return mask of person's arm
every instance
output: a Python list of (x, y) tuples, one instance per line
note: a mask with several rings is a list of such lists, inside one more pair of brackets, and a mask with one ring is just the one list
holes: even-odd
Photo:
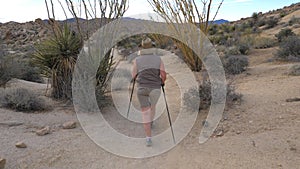
[(132, 79), (135, 79), (137, 75), (137, 69), (136, 60), (133, 61), (132, 74)]
[(165, 84), (166, 76), (165, 68), (163, 63), (161, 60), (160, 69), (160, 76), (162, 80), (162, 85), (164, 85)]

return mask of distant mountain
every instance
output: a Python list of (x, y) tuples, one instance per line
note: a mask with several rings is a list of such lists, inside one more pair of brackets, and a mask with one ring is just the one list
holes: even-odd
[[(75, 23), (76, 22), (76, 18), (68, 18), (70, 19), (63, 20), (59, 20), (59, 22), (64, 22), (71, 23)], [(86, 20), (82, 18), (78, 18), (80, 22), (81, 21), (85, 21)], [(46, 19), (42, 20), (46, 23), (48, 23), (48, 19)]]
[(221, 19), (219, 20), (211, 21), (210, 24), (219, 24), (217, 25), (221, 24), (228, 23), (230, 22), (227, 20)]

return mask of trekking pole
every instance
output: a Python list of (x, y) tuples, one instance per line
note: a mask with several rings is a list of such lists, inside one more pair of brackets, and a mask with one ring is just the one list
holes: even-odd
[(171, 130), (174, 144), (177, 143), (175, 141), (174, 132), (173, 131), (171, 117), (169, 111), (167, 102), (164, 88), (164, 84), (160, 85), (162, 86), (162, 89), (163, 93), (166, 106), (168, 117)]
[(127, 119), (129, 117), (129, 113), (132, 100), (133, 93), (136, 79), (136, 77), (134, 77), (133, 80), (133, 84), (131, 93), (130, 98), (130, 100), (127, 113)]

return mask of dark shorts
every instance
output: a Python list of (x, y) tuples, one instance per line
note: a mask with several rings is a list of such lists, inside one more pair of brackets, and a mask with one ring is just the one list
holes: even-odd
[(156, 89), (144, 87), (139, 87), (137, 91), (137, 95), (140, 105), (142, 108), (149, 107), (156, 104), (159, 98), (161, 93), (161, 89)]

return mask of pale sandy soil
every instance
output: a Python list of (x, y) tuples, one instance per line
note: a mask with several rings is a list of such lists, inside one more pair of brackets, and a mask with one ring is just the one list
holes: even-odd
[[(5, 125), (0, 125), (0, 156), (7, 159), (6, 169), (13, 169), (17, 168), (28, 169), (96, 169), (100, 168), (111, 169), (123, 168), (128, 169), (142, 168), (147, 169), (178, 169), (182, 168), (193, 169), (197, 168), (210, 169), (254, 168), (265, 169), (275, 168), (296, 169), (300, 167), (300, 102), (285, 102), (287, 98), (300, 97), (300, 78), (291, 76), (285, 74), (290, 64), (266, 62), (269, 58), (271, 50), (254, 50), (250, 56), (251, 65), (246, 73), (235, 77), (234, 83), (237, 87), (237, 91), (243, 94), (243, 101), (239, 104), (225, 110), (224, 118), (217, 129), (226, 131), (223, 136), (210, 138), (205, 144), (199, 145), (198, 140), (203, 120), (206, 118), (207, 112), (201, 111), (193, 128), (186, 138), (171, 150), (159, 156), (143, 159), (133, 159), (117, 156), (104, 150), (89, 139), (80, 126), (71, 130), (64, 130), (60, 127), (62, 123), (72, 120), (77, 120), (76, 115), (72, 108), (61, 104), (55, 103), (52, 111), (32, 114), (27, 114), (0, 108), (0, 122), (15, 121), (24, 123), (23, 125), (12, 127)], [(112, 125), (116, 129), (126, 134), (138, 137), (143, 137), (143, 130), (141, 125), (132, 125), (119, 115), (113, 107), (106, 107), (103, 113), (105, 117)], [(174, 81), (171, 77), (166, 86), (172, 117), (176, 118), (176, 109), (179, 91)], [(51, 134), (39, 137), (33, 132), (38, 128), (47, 125), (51, 126), (52, 130)], [(160, 117), (153, 133), (158, 133), (167, 126), (166, 117)], [(19, 141), (23, 141), (29, 146), (25, 149), (17, 149), (14, 144)]]

